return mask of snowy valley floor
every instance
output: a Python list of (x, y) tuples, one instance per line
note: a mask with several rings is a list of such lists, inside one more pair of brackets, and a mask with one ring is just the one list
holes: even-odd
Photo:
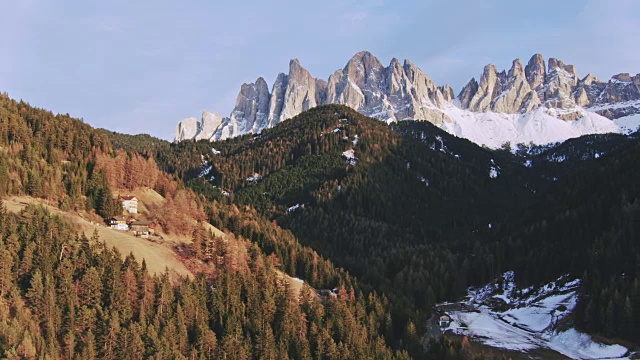
[(538, 288), (516, 289), (513, 272), (506, 272), (500, 280), (478, 289), (469, 289), (468, 295), (465, 301), (460, 303), (446, 303), (435, 306), (438, 315), (449, 315), (452, 321), (443, 331), (467, 336), (471, 339), (492, 347), (526, 353), (541, 349), (548, 349), (574, 359), (630, 359), (632, 354), (626, 347), (619, 345), (607, 345), (596, 342), (590, 335), (582, 333), (573, 328), (558, 326), (574, 310), (577, 300), (576, 290), (579, 284), (579, 280), (568, 281), (562, 278)]

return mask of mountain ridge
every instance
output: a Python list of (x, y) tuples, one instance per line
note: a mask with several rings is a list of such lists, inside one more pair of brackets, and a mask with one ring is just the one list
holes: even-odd
[[(456, 96), (449, 85), (438, 86), (428, 75), (407, 59), (402, 63), (394, 57), (386, 68), (371, 52), (362, 51), (355, 54), (342, 69), (336, 70), (326, 81), (312, 76), (295, 58), (289, 62), (289, 74), (279, 73), (270, 91), (264, 78), (260, 77), (253, 83), (242, 84), (234, 109), (228, 117), (205, 111), (199, 121), (195, 118), (188, 118), (177, 124), (175, 141), (208, 139), (214, 141), (249, 133), (258, 133), (317, 105), (333, 103), (346, 105), (364, 114), (390, 123), (408, 119), (429, 121), (457, 136), (468, 138), (479, 144), (496, 148), (507, 142), (540, 144), (592, 133), (623, 132), (636, 129), (640, 122), (640, 74), (633, 76), (627, 73), (616, 74), (606, 83), (589, 74), (583, 78), (578, 77), (575, 67), (551, 57), (546, 65), (542, 54), (534, 54), (525, 66), (518, 58), (514, 60), (510, 69), (499, 72), (493, 63), (485, 66), (479, 82), (473, 77)], [(503, 124), (497, 127), (492, 123), (504, 118), (503, 114), (514, 114), (508, 126), (517, 128), (517, 123), (541, 123), (549, 129), (538, 134), (509, 131), (505, 133)], [(578, 126), (570, 133), (563, 132), (564, 123), (587, 118), (588, 126)], [(544, 114), (525, 117), (540, 108), (544, 108)], [(470, 137), (470, 133), (487, 133), (481, 137)], [(463, 118), (472, 118), (474, 124), (469, 124)], [(552, 135), (560, 131), (561, 138)]]

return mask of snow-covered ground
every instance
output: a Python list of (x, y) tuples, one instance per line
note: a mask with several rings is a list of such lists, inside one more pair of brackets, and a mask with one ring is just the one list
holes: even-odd
[(629, 134), (639, 129), (640, 127), (640, 114), (631, 115), (612, 120), (622, 129), (623, 133)]
[[(577, 291), (580, 281), (561, 278), (542, 287), (518, 289), (516, 285), (513, 272), (506, 272), (500, 280), (480, 288), (469, 288), (467, 299), (464, 305), (456, 310), (451, 310), (447, 313), (453, 320), (449, 329), (455, 333), (468, 336), (489, 346), (525, 352), (538, 348), (548, 348), (573, 359), (625, 359), (628, 354), (628, 349), (620, 345), (607, 345), (596, 342), (590, 335), (582, 333), (574, 329), (558, 330), (556, 325), (572, 312), (577, 302)], [(436, 307), (446, 308), (447, 304)]]
[(500, 174), (500, 168), (496, 166), (496, 165), (493, 159), (491, 159), (491, 163), (489, 171), (489, 177), (493, 179), (498, 177)]
[(354, 165), (357, 163), (357, 159), (355, 156), (355, 151), (352, 149), (351, 149), (343, 152), (342, 155), (343, 156), (346, 158), (348, 163), (352, 165)]
[(209, 174), (213, 167), (212, 165), (208, 165), (207, 163), (204, 163), (198, 176), (199, 177), (203, 177)]
[(488, 112), (473, 112), (451, 105), (440, 110), (449, 117), (452, 121), (445, 121), (439, 126), (444, 130), (456, 136), (466, 138), (480, 145), (485, 145), (491, 148), (498, 148), (508, 141), (513, 145), (521, 143), (546, 144), (554, 142), (560, 142), (587, 134), (604, 133), (619, 133), (624, 131), (617, 123), (593, 112), (580, 108), (570, 110), (583, 114), (579, 119), (564, 121), (553, 115), (560, 110), (540, 107), (528, 113), (520, 114), (511, 114)]
[(251, 183), (255, 183), (261, 179), (263, 177), (257, 173), (252, 174), (254, 175), (249, 176), (246, 180), (246, 181)]

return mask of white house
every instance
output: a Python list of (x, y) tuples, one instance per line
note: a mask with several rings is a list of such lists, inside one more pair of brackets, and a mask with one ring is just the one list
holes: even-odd
[(438, 322), (440, 327), (448, 327), (450, 324), (452, 320), (447, 314), (442, 314), (439, 318)]
[(138, 201), (137, 197), (133, 196), (119, 196), (119, 200), (122, 204), (124, 210), (131, 214), (136, 214), (138, 211)]
[(129, 230), (129, 226), (127, 223), (125, 218), (119, 217), (115, 217), (108, 219), (108, 224), (112, 229), (125, 231)]

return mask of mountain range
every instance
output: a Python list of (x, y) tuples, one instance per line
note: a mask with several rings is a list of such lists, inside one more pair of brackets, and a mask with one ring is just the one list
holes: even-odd
[(225, 139), (249, 133), (258, 133), (315, 106), (323, 104), (344, 104), (363, 114), (389, 123), (408, 119), (428, 121), (452, 134), (495, 149), (508, 142), (513, 144), (526, 143), (543, 144), (557, 142), (587, 134), (616, 132), (623, 133), (635, 130), (640, 124), (640, 74), (633, 76), (627, 73), (617, 74), (605, 82), (590, 74), (580, 79), (574, 66), (551, 57), (546, 63), (541, 54), (534, 54), (525, 66), (518, 58), (514, 60), (510, 69), (499, 71), (492, 63), (485, 66), (479, 81), (473, 77), (456, 96), (450, 85), (438, 86), (420, 69), (407, 59), (402, 63), (394, 57), (386, 68), (371, 52), (363, 51), (354, 55), (343, 68), (333, 73), (327, 81), (313, 77), (296, 58), (290, 61), (288, 74), (279, 73), (270, 92), (267, 82), (260, 76), (255, 82), (242, 85), (234, 109), (227, 118), (204, 110), (200, 120), (194, 117), (185, 119), (177, 125), (175, 141), (208, 139), (212, 141)]

